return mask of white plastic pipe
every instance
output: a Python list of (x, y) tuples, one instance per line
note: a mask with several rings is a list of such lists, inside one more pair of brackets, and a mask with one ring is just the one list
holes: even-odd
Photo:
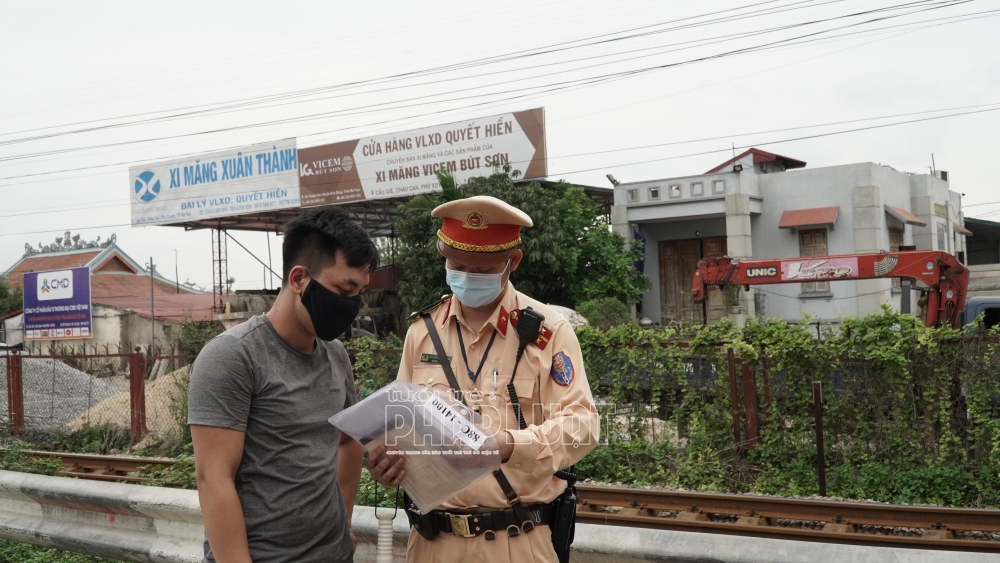
[(376, 517), (378, 521), (378, 525), (376, 549), (376, 563), (393, 563), (393, 557), (392, 553), (393, 545), (393, 521), (396, 515), (396, 510), (390, 511), (386, 510), (381, 513), (376, 512)]

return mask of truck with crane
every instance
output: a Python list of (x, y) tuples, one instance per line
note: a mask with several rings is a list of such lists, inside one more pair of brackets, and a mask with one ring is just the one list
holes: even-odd
[(949, 326), (958, 328), (973, 322), (980, 313), (984, 314), (986, 327), (1000, 325), (1000, 297), (984, 297), (968, 298), (969, 270), (955, 257), (943, 251), (907, 250), (827, 256), (736, 260), (727, 256), (699, 260), (692, 282), (691, 295), (696, 303), (705, 303), (709, 286), (716, 286), (720, 288), (741, 287), (748, 291), (752, 285), (782, 284), (824, 281), (900, 278), (902, 287), (901, 313), (910, 313), (910, 285), (922, 294), (919, 302), (922, 318), (926, 326)]

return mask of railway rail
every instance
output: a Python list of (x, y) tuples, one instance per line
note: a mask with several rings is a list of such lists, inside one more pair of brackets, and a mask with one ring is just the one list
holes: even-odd
[[(578, 521), (584, 523), (819, 542), (977, 552), (1000, 552), (1000, 510), (899, 505), (820, 499), (799, 499), (746, 495), (657, 490), (578, 484)], [(78, 478), (128, 482), (140, 484), (147, 479), (133, 474), (143, 465), (172, 465), (171, 459), (29, 451), (32, 456), (60, 459), (64, 468), (58, 475)]]

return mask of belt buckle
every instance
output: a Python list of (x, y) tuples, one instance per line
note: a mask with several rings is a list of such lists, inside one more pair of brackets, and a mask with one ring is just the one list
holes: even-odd
[(471, 533), (469, 521), (470, 514), (456, 514), (446, 513), (451, 525), (453, 535), (468, 538), (476, 537), (474, 533)]

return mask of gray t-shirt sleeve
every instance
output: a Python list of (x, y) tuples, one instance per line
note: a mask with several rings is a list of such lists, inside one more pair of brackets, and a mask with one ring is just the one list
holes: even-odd
[(335, 373), (340, 373), (344, 374), (345, 382), (345, 399), (343, 409), (347, 409), (357, 403), (357, 393), (354, 378), (353, 367), (351, 363), (349, 355), (341, 342), (335, 340), (335, 346), (333, 356), (335, 364)]
[(247, 353), (239, 339), (226, 335), (221, 335), (208, 342), (192, 365), (188, 409), (188, 424), (226, 428), (246, 432), (254, 386), (254, 373)]

